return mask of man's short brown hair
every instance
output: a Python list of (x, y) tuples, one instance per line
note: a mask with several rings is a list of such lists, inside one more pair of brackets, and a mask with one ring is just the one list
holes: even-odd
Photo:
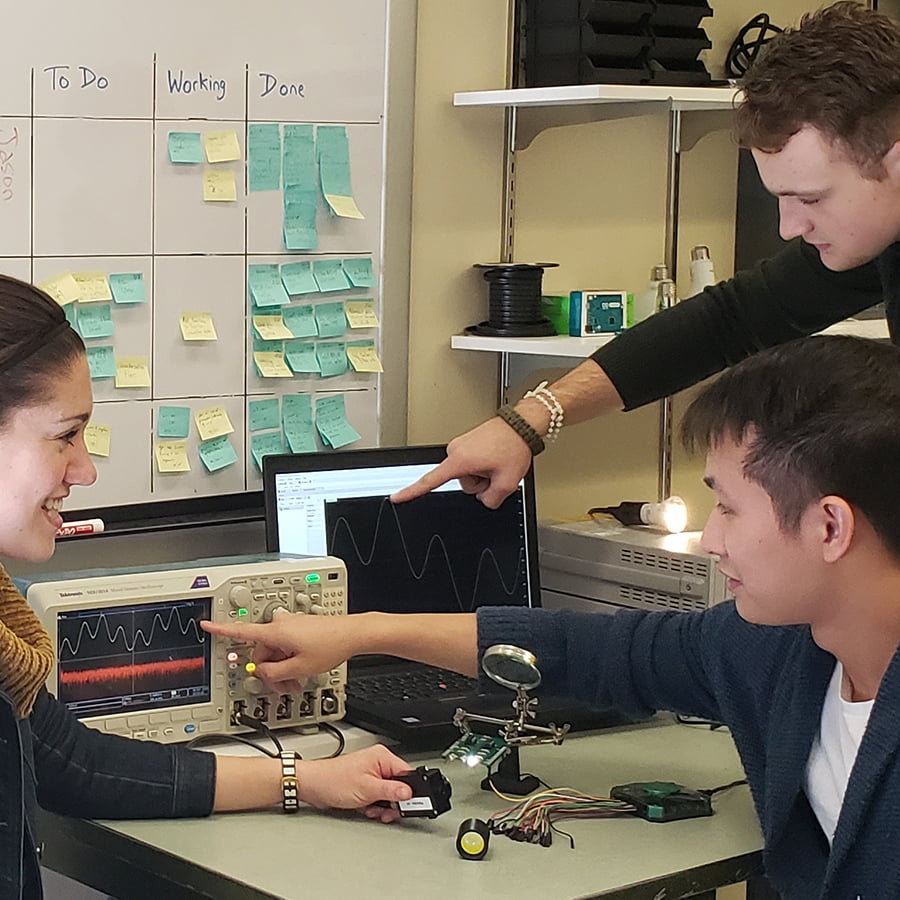
[(870, 177), (881, 178), (883, 157), (900, 137), (900, 23), (884, 14), (867, 9), (852, 0), (842, 0), (826, 8), (803, 16), (798, 28), (788, 30), (769, 41), (742, 81), (745, 99), (736, 112), (736, 135), (741, 146), (772, 152), (780, 151), (791, 137), (809, 124), (838, 146)]

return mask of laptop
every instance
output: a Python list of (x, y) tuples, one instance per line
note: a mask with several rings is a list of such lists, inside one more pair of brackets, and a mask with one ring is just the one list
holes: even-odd
[[(387, 497), (420, 477), (446, 457), (444, 445), (345, 450), (321, 454), (267, 455), (263, 461), (266, 539), (268, 551), (316, 555), (332, 555), (344, 560), (348, 575), (348, 612), (433, 613), (467, 613), (488, 605), (540, 606), (540, 594), (534, 483), (531, 470), (498, 510), (489, 510), (454, 480), (416, 500), (394, 506)], [(493, 684), (486, 692), (482, 681), (390, 656), (366, 655), (349, 660), (345, 720), (393, 739), (408, 749), (441, 749), (460, 736), (451, 719), (456, 708), (509, 719), (514, 692)], [(573, 730), (603, 727), (629, 721), (613, 710), (598, 710), (573, 698), (544, 694), (538, 688), (538, 723), (571, 723)]]

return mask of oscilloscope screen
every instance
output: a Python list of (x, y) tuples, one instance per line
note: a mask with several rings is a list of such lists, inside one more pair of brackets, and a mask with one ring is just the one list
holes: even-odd
[(58, 699), (80, 718), (208, 702), (211, 698), (211, 638), (199, 626), (199, 620), (211, 618), (211, 597), (185, 599), (60, 612), (57, 617)]
[(408, 503), (393, 505), (385, 496), (345, 498), (324, 503), (328, 552), (344, 561), (348, 577), (350, 613), (377, 610), (396, 612), (470, 612), (484, 605), (529, 606), (530, 589), (524, 516), (519, 492), (511, 496), (496, 510), (487, 509), (474, 497), (457, 490), (428, 494)]

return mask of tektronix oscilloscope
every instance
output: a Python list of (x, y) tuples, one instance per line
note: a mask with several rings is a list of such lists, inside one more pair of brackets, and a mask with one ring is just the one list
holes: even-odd
[(15, 581), (51, 636), (57, 659), (47, 686), (80, 719), (99, 730), (167, 742), (184, 741), (202, 733), (237, 733), (252, 730), (239, 722), (241, 714), (248, 714), (274, 728), (303, 726), (342, 718), (345, 708), (346, 664), (309, 680), (298, 693), (272, 693), (254, 671), (251, 646), (209, 635), (199, 627), (200, 620), (268, 622), (278, 608), (313, 615), (342, 615), (346, 613), (346, 569), (338, 558), (264, 554), (133, 569), (110, 569), (51, 574)]

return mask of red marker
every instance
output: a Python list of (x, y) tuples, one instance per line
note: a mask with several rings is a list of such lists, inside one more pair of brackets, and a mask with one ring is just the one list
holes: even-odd
[(66, 522), (57, 530), (57, 537), (68, 537), (103, 533), (105, 527), (102, 519), (98, 518), (94, 518), (78, 521)]

